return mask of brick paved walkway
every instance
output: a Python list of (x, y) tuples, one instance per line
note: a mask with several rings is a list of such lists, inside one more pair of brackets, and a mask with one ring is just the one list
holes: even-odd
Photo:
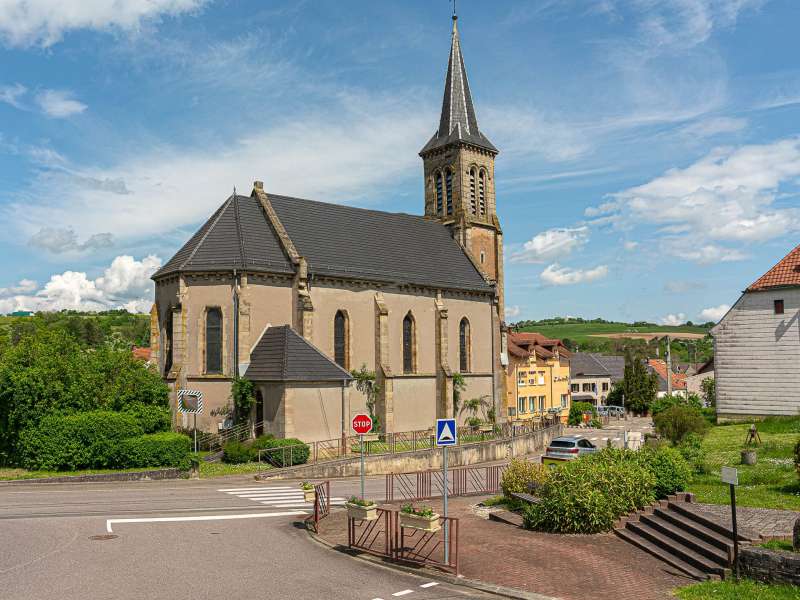
[[(739, 527), (763, 536), (768, 539), (781, 538), (792, 538), (794, 524), (800, 516), (800, 512), (785, 510), (764, 509), (745, 507), (737, 507), (737, 523)], [(694, 504), (693, 509), (704, 516), (718, 522), (726, 527), (731, 528), (731, 511), (728, 505)]]
[[(483, 519), (474, 514), (470, 507), (481, 499), (472, 497), (450, 499), (450, 515), (460, 518), (459, 562), (461, 574), (466, 578), (568, 600), (618, 600), (623, 597), (639, 600), (661, 600), (671, 598), (670, 590), (694, 582), (660, 561), (611, 534), (586, 536), (572, 535), (554, 535), (527, 531), (511, 526)], [(347, 545), (346, 514), (338, 511), (322, 522), (321, 535), (330, 542)], [(438, 502), (428, 502), (433, 508), (438, 508)]]

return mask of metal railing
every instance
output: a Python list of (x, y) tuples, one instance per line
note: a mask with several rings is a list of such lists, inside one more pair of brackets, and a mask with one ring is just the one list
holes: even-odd
[[(458, 559), (459, 519), (450, 517), (439, 517), (437, 531), (425, 531), (414, 528), (402, 526), (400, 512), (392, 509), (376, 508), (377, 518), (373, 520), (360, 520), (348, 516), (348, 547), (391, 560), (435, 567), (458, 575)], [(448, 532), (446, 541), (444, 534), (446, 528)]]
[(315, 494), (314, 505), (314, 512), (306, 520), (314, 529), (318, 534), (319, 526), (319, 522), (330, 514), (330, 481), (325, 481), (314, 485)]
[[(413, 501), (443, 496), (444, 484), (442, 470), (428, 470), (417, 472), (386, 474), (385, 479), (385, 487), (386, 501), (390, 502), (404, 500)], [(491, 494), (500, 492), (502, 475), (507, 465), (494, 465), (477, 467), (457, 467), (449, 470), (448, 483), (448, 496), (461, 496)]]

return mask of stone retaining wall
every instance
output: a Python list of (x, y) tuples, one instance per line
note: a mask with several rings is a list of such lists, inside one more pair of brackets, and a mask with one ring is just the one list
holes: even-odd
[(0, 485), (27, 484), (60, 483), (114, 482), (125, 481), (141, 481), (175, 479), (189, 476), (189, 472), (175, 468), (168, 469), (164, 469), (130, 472), (104, 473), (73, 476), (63, 476), (33, 479), (20, 479), (16, 480), (0, 481)]
[[(516, 456), (521, 456), (544, 450), (553, 438), (563, 434), (563, 425), (557, 425), (514, 437), (448, 448), (448, 467), (457, 467), (489, 462), (504, 461)], [(370, 475), (423, 471), (442, 468), (442, 453), (437, 448), (383, 455), (369, 456), (365, 457), (365, 474)], [(269, 471), (257, 475), (256, 479), (264, 480), (274, 478), (321, 479), (356, 476), (360, 475), (360, 457), (348, 458)]]
[(769, 583), (780, 583), (800, 585), (800, 553), (770, 550), (765, 548), (750, 547), (740, 549), (739, 558), (739, 565), (741, 574), (749, 578)]

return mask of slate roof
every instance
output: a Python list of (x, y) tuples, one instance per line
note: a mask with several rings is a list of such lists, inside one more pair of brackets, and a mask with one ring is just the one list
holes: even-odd
[(225, 270), (236, 268), (251, 271), (263, 271), (292, 274), (294, 270), (256, 198), (238, 195), (229, 197), (208, 220), (168, 262), (154, 274), (153, 278), (178, 272)]
[(570, 363), (570, 374), (571, 378), (596, 376), (599, 377), (610, 377), (613, 383), (619, 381), (624, 377), (624, 357), (618, 356), (610, 356), (594, 353), (577, 352), (573, 354)]
[[(392, 283), (407, 283), (439, 288), (492, 292), (493, 288), (483, 277), (445, 226), (419, 216), (371, 210), (277, 195), (267, 196), (299, 254), (307, 260), (309, 273), (371, 280)], [(294, 269), (257, 198), (246, 196), (230, 197), (185, 245), (152, 278), (178, 272), (239, 269), (294, 274)]]
[(353, 379), (350, 373), (339, 366), (289, 326), (281, 326), (269, 327), (264, 333), (251, 354), (250, 363), (245, 374), (246, 378), (255, 381), (281, 381), (285, 382), (322, 381), (348, 381)]
[(460, 43), (460, 38), (457, 27), (457, 18), (454, 14), (453, 19), (452, 39), (439, 128), (430, 140), (420, 152), (421, 155), (437, 148), (458, 142), (464, 142), (484, 148), (496, 154), (498, 150), (479, 129), (469, 86)]
[(798, 245), (766, 273), (747, 288), (747, 291), (759, 291), (777, 287), (796, 286), (800, 286), (800, 245)]

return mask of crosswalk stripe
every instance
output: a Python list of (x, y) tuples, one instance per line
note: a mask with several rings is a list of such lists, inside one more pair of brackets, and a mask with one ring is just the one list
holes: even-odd
[(252, 487), (244, 488), (233, 488), (219, 489), (216, 491), (223, 492), (230, 492), (228, 493), (255, 491), (282, 490), (297, 490), (297, 488), (285, 486), (265, 486)]

